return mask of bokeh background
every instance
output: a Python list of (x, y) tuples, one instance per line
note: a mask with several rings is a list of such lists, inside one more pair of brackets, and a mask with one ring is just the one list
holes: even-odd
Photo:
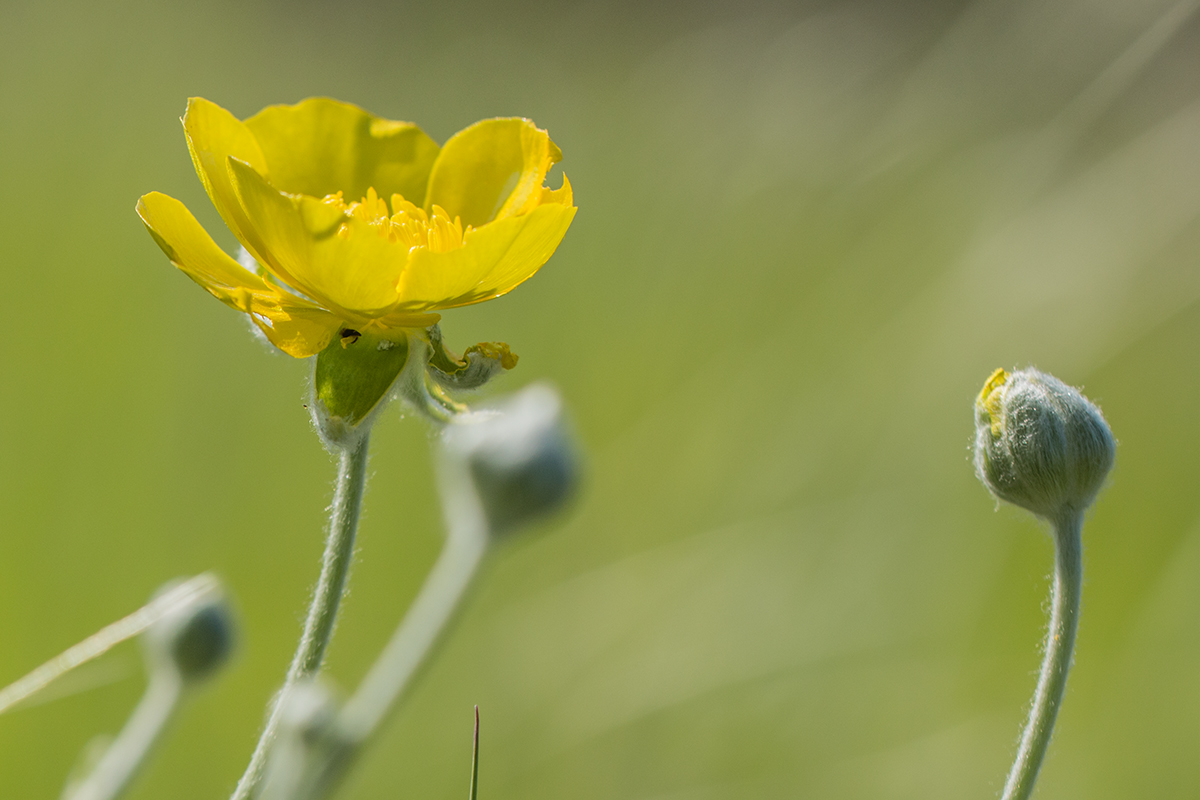
[[(714, 800), (754, 798), (987, 798), (1000, 789), (1034, 681), (1051, 557), (1050, 538), (1028, 515), (994, 505), (969, 467), (973, 396), (994, 367), (1034, 365), (1080, 387), (1101, 404), (1121, 443), (1114, 475), (1087, 522), (1084, 613), (1075, 670), (1039, 791), (1040, 798), (1192, 798), (1200, 794), (1200, 413), (1200, 20), (1195, 3), (1163, 0), (563, 4), (0, 1), (0, 268), (6, 338), (0, 353), (0, 685), (138, 606), (166, 579), (213, 569), (229, 583), (244, 627), (236, 663), (194, 698), (130, 798), (223, 798), (238, 778), (291, 651), (316, 570), (333, 468), (303, 410), (309, 365), (264, 348), (240, 319), (171, 267), (133, 214), (138, 195), (157, 188), (184, 200), (226, 247), (234, 246), (195, 178), (178, 121), (188, 95), (206, 96), (245, 118), (265, 105), (327, 94), (424, 127), (437, 141), (487, 115), (528, 115), (560, 143), (580, 211), (563, 245), (541, 274), (503, 300), (446, 314), (442, 325), (450, 345), (507, 340), (522, 361), (490, 394), (547, 378), (562, 388), (589, 457), (588, 484), (573, 511), (502, 548), (432, 668), (340, 796), (457, 798), (468, 790), (472, 704), (483, 710), (482, 800)], [(426, 423), (392, 408), (377, 427), (359, 554), (327, 672), (342, 688), (355, 686), (437, 555), (441, 535)], [(138, 645), (130, 642), (0, 720), (0, 797), (52, 799), (92, 738), (118, 729), (144, 686)]]

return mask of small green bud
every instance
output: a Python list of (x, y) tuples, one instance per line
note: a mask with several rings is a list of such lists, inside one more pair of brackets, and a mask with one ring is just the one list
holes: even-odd
[[(209, 676), (226, 662), (233, 648), (234, 638), (233, 616), (220, 585), (215, 577), (207, 576), (211, 579), (199, 592), (186, 602), (168, 612), (148, 629), (145, 635), (148, 655), (155, 663), (171, 665), (185, 681), (198, 680)], [(160, 589), (160, 594), (178, 584), (172, 583)]]
[(976, 433), (974, 461), (978, 477), (996, 497), (1019, 506), (1048, 519), (1058, 519), (1065, 514), (1082, 512), (1093, 501), (1113, 463), (1116, 443), (1099, 409), (1075, 389), (1048, 375), (1031, 368), (1010, 373), (998, 369), (987, 381), (975, 403)]
[(579, 484), (580, 468), (577, 452), (565, 418), (562, 402), (557, 392), (545, 385), (534, 385), (518, 393), (492, 411), (475, 412), (447, 427), (445, 441), (448, 451), (464, 461), (493, 530), (504, 531), (559, 508), (568, 501)]

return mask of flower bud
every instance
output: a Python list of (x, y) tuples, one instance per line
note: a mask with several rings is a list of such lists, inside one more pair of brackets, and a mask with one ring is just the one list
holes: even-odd
[(473, 390), (481, 387), (497, 375), (516, 366), (518, 358), (504, 342), (484, 342), (469, 346), (461, 358), (446, 348), (439, 326), (435, 324), (426, 329), (429, 346), (429, 375), (438, 385), (451, 390)]
[(278, 735), (270, 752), (259, 797), (263, 800), (293, 800), (312, 796), (331, 760), (337, 757), (343, 750), (337, 734), (336, 722), (339, 703), (331, 689), (319, 679), (299, 681), (286, 689), (280, 699), (280, 722)]
[(447, 427), (445, 438), (447, 450), (465, 463), (493, 530), (503, 531), (559, 508), (573, 495), (579, 481), (580, 464), (565, 417), (561, 399), (556, 391), (545, 385), (534, 385), (516, 394), (492, 412), (476, 412)]
[[(169, 611), (146, 631), (145, 638), (149, 658), (172, 666), (185, 681), (199, 680), (210, 675), (226, 662), (232, 650), (234, 639), (234, 624), (231, 612), (219, 582), (213, 576), (201, 576), (209, 578), (189, 599)], [(168, 584), (159, 593), (165, 592), (177, 584)]]
[(1063, 515), (1082, 512), (1093, 501), (1113, 463), (1116, 443), (1099, 409), (1075, 389), (1048, 375), (1031, 368), (1010, 373), (998, 369), (989, 379), (975, 402), (976, 432), (974, 460), (978, 477), (997, 498), (1013, 503), (1046, 518), (1057, 519)]
[(298, 682), (287, 689), (281, 699), (281, 711), (280, 724), (281, 736), (293, 735), (307, 747), (315, 747), (332, 738), (339, 702), (331, 688), (319, 679), (310, 679)]

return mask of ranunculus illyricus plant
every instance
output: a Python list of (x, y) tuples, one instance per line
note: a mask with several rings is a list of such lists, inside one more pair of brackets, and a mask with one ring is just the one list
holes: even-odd
[[(155, 191), (141, 197), (136, 211), (172, 263), (219, 300), (245, 314), (273, 345), (294, 358), (314, 357), (310, 411), (323, 442), (340, 457), (321, 571), (292, 664), (234, 798), (309, 799), (330, 788), (398, 699), (466, 591), (497, 529), (511, 529), (532, 510), (559, 504), (578, 480), (553, 389), (540, 389), (542, 416), (500, 410), (475, 414), (448, 393), (477, 387), (518, 361), (505, 343), (483, 342), (456, 356), (443, 345), (438, 312), (500, 297), (531, 277), (554, 253), (576, 214), (571, 186), (565, 175), (558, 190), (545, 186), (547, 172), (563, 155), (547, 133), (523, 117), (489, 119), (474, 123), (439, 146), (415, 124), (385, 120), (352, 105), (320, 97), (267, 108), (243, 121), (209, 101), (193, 97), (182, 120), (194, 166), (212, 202), (242, 247), (237, 258), (221, 249), (180, 201)], [(341, 712), (331, 711), (325, 750), (291, 746), (279, 727), (311, 688), (332, 635), (351, 560), (365, 483), (369, 434), (373, 421), (391, 397), (403, 397), (440, 425), (506, 433), (493, 456), (508, 504), (496, 502), (492, 488), (483, 501), (474, 474), (444, 480), (448, 541), (438, 567), (370, 674)], [(262, 783), (275, 742), (281, 741), (271, 779)]]

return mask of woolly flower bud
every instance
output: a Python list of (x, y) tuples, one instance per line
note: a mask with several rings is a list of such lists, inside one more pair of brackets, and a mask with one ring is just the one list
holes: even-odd
[[(175, 669), (184, 680), (196, 680), (206, 677), (224, 664), (232, 650), (234, 637), (233, 617), (219, 582), (213, 576), (202, 576), (208, 579), (188, 601), (173, 609), (151, 626), (146, 633), (146, 646), (150, 657)], [(174, 584), (169, 584), (160, 590), (160, 594), (173, 588)]]
[(1081, 512), (1093, 501), (1114, 461), (1115, 440), (1099, 409), (1075, 389), (1048, 375), (1031, 368), (1010, 373), (998, 369), (987, 381), (975, 403), (976, 433), (974, 461), (978, 477), (996, 497), (1027, 509), (1045, 518), (1056, 519), (1062, 515)]
[(555, 390), (543, 385), (534, 385), (515, 395), (493, 413), (479, 412), (448, 427), (445, 437), (448, 452), (465, 462), (493, 529), (504, 530), (556, 509), (569, 499), (578, 484), (580, 472), (577, 453), (567, 426), (561, 399)]
[(303, 680), (288, 688), (281, 699), (281, 730), (293, 732), (306, 742), (312, 743), (327, 738), (336, 718), (338, 703), (333, 693), (327, 685), (317, 680)]
[(263, 800), (294, 800), (311, 797), (331, 759), (338, 755), (336, 720), (339, 704), (330, 689), (318, 680), (303, 680), (287, 688), (280, 699), (280, 722), (279, 735), (270, 753), (261, 791), (255, 795)]

